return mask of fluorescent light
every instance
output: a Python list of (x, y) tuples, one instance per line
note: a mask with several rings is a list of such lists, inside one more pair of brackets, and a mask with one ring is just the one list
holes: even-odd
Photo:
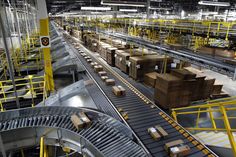
[(120, 0), (118, 4), (117, 1), (106, 1), (108, 2), (101, 1), (102, 6), (103, 5), (114, 6), (125, 6), (140, 7), (146, 7), (146, 4), (145, 3), (135, 2), (128, 2), (126, 1), (120, 2)]
[(230, 3), (228, 2), (221, 2), (207, 1), (199, 1), (198, 4), (201, 5), (215, 6), (219, 6), (226, 7), (230, 6)]
[(119, 11), (124, 12), (137, 12), (137, 9), (119, 9)]
[(99, 11), (110, 11), (111, 9), (111, 7), (81, 7), (81, 10), (86, 10)]
[(172, 10), (172, 8), (167, 8), (155, 7), (150, 7), (151, 10)]

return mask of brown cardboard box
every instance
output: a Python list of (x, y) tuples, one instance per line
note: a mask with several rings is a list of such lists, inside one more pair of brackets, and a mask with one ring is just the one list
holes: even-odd
[(164, 149), (169, 153), (170, 152), (170, 148), (176, 146), (177, 146), (184, 143), (184, 141), (180, 139), (178, 140), (172, 141), (165, 144)]
[(92, 123), (91, 122), (87, 115), (83, 112), (80, 112), (79, 115), (80, 119), (88, 126)]
[(173, 108), (189, 106), (191, 101), (191, 93), (188, 91), (183, 91), (179, 90), (173, 91), (166, 93), (165, 93), (159, 89), (156, 88), (154, 92), (154, 100), (156, 104), (160, 107), (161, 107), (165, 109), (169, 109)]
[(194, 88), (191, 90), (192, 94), (191, 99), (193, 101), (201, 100), (202, 98), (202, 89), (204, 86), (204, 82), (206, 77), (204, 76), (202, 77), (198, 77), (194, 78), (196, 79), (196, 84), (195, 88)]
[(105, 71), (102, 71), (98, 72), (99, 76), (107, 76), (107, 72)]
[(182, 46), (184, 45), (178, 44), (168, 44), (170, 48), (174, 50), (178, 50), (184, 47)]
[(159, 125), (155, 126), (156, 129), (161, 136), (161, 137), (165, 138), (164, 137), (168, 136), (168, 133), (160, 126)]
[(92, 61), (92, 59), (87, 59), (86, 61), (89, 63), (93, 62)]
[(202, 99), (206, 99), (209, 98), (213, 91), (213, 86), (215, 82), (215, 79), (208, 79), (210, 80), (205, 80), (203, 86), (201, 94), (202, 94)]
[[(228, 64), (234, 65), (235, 67), (236, 63), (236, 59), (224, 59), (224, 62)], [(236, 58), (236, 55), (235, 56)]]
[(108, 77), (108, 76), (101, 76), (102, 81), (106, 82), (104, 81), (109, 78)]
[(103, 70), (103, 67), (101, 65), (98, 65), (94, 66), (94, 69), (96, 73), (97, 73)]
[(99, 64), (97, 62), (93, 62), (90, 64), (93, 69), (94, 67), (95, 66)]
[(193, 73), (185, 69), (173, 69), (172, 71), (171, 69), (171, 74), (179, 78), (184, 80), (193, 79), (196, 77), (196, 74)]
[(83, 57), (87, 60), (87, 59), (91, 59), (91, 57), (87, 56)]
[(113, 79), (106, 79), (105, 81), (106, 85), (115, 85), (115, 80)]
[(148, 132), (154, 140), (159, 140), (161, 137), (157, 131), (154, 127), (150, 127), (152, 128), (148, 128)]
[(157, 75), (156, 79), (156, 83), (155, 88), (158, 89), (164, 93), (167, 93), (171, 91), (181, 91), (183, 86), (183, 80), (182, 80), (179, 78), (170, 74), (157, 74), (156, 77)]
[(113, 86), (112, 89), (113, 93), (117, 96), (121, 96), (125, 95), (125, 89), (121, 86)]
[(170, 157), (183, 157), (187, 156), (190, 152), (190, 147), (187, 145), (181, 145), (183, 146), (176, 147), (172, 147), (170, 150)]
[(106, 58), (108, 64), (112, 66), (115, 66), (115, 53), (117, 49), (118, 48), (113, 47), (109, 47), (108, 49), (107, 47), (107, 57), (106, 55), (107, 60)]
[(202, 47), (200, 48), (196, 51), (202, 54), (210, 55), (214, 56), (215, 54), (215, 49), (210, 47)]
[(154, 88), (156, 83), (156, 78), (158, 73), (156, 72), (152, 72), (150, 73), (146, 73), (144, 77), (144, 82), (145, 84)]
[(84, 122), (75, 114), (74, 113), (71, 117), (71, 120), (73, 124), (76, 128), (78, 131), (79, 129), (84, 127)]
[(108, 44), (103, 44), (102, 46), (101, 44), (100, 54), (102, 58), (106, 61), (107, 59), (107, 48), (110, 48), (112, 46)]
[(125, 73), (128, 74), (129, 70), (128, 64), (129, 60), (130, 54), (126, 52), (121, 50), (117, 50), (115, 56), (115, 66)]
[(220, 94), (222, 91), (223, 85), (213, 85), (213, 90), (211, 94)]
[(228, 50), (221, 48), (215, 48), (215, 55), (220, 57), (233, 58), (235, 57), (235, 52), (232, 50)]
[[(143, 56), (138, 56), (130, 57), (129, 60), (130, 62), (128, 66), (129, 66), (129, 76), (136, 80), (138, 80), (143, 81), (145, 73), (153, 72), (155, 71), (160, 73), (163, 70), (165, 57), (161, 55), (147, 55)], [(167, 71), (169, 71), (171, 66), (172, 58), (171, 60), (168, 56), (167, 61)]]

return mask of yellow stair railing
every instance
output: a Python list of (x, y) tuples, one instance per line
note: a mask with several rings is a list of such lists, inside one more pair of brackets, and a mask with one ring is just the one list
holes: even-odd
[[(236, 97), (230, 97), (228, 98), (220, 99), (209, 101), (205, 104), (201, 105), (192, 106), (172, 109), (172, 116), (178, 123), (178, 118), (182, 115), (193, 115), (197, 116), (196, 121), (195, 127), (187, 127), (186, 129), (190, 131), (222, 131), (227, 133), (228, 137), (234, 156), (236, 157), (236, 142), (234, 138), (233, 132), (236, 132), (236, 129), (232, 128), (231, 121), (231, 120), (235, 120), (236, 118), (235, 116), (229, 116), (228, 113), (230, 111), (236, 111)], [(199, 126), (201, 114), (208, 114), (212, 127), (201, 127)], [(224, 127), (218, 127), (216, 121), (217, 120), (222, 120), (224, 124)], [(214, 116), (217, 112), (220, 116), (216, 117)]]
[(33, 108), (36, 104), (35, 103), (35, 98), (39, 97), (37, 96), (42, 96), (42, 99), (44, 103), (47, 98), (46, 85), (45, 76), (37, 76), (29, 75), (27, 76), (19, 79), (15, 79), (15, 83), (17, 96), (16, 97), (12, 82), (11, 80), (0, 81), (0, 109), (1, 111), (5, 111), (4, 105), (3, 104), (10, 101), (14, 101), (18, 98), (19, 99), (31, 99), (32, 101), (32, 106)]

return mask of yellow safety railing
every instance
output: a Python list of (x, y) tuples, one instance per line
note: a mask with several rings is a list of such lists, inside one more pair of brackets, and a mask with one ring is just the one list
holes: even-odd
[[(45, 76), (37, 76), (29, 75), (24, 78), (16, 79), (15, 80), (16, 91), (14, 90), (13, 85), (11, 80), (1, 81), (0, 82), (0, 107), (1, 111), (4, 111), (4, 103), (14, 101), (18, 98), (19, 99), (31, 99), (32, 101), (32, 106), (33, 108), (36, 104), (35, 103), (35, 98), (40, 97), (42, 97), (42, 101), (43, 99), (44, 103), (47, 97), (46, 86)], [(16, 98), (15, 91), (17, 95), (17, 97)]]
[[(234, 138), (233, 132), (236, 132), (236, 128), (232, 128), (231, 121), (236, 119), (236, 117), (228, 115), (228, 112), (232, 112), (236, 111), (236, 97), (230, 97), (228, 98), (220, 99), (209, 101), (205, 104), (201, 105), (192, 106), (172, 109), (172, 116), (178, 123), (178, 118), (182, 115), (195, 115), (196, 119), (196, 122), (195, 127), (188, 127), (185, 129), (192, 131), (222, 131), (227, 133), (233, 152), (234, 156), (236, 156), (236, 142)], [(208, 114), (212, 127), (203, 127), (199, 126), (200, 122), (201, 114)], [(218, 127), (216, 121), (220, 121), (219, 120), (223, 121), (224, 125), (224, 127)], [(219, 116), (215, 117), (216, 113), (221, 116)]]

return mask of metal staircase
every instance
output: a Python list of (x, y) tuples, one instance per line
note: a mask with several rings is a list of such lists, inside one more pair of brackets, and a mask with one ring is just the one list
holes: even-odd
[(187, 107), (179, 108), (172, 109), (172, 115), (174, 119), (184, 126), (183, 122), (187, 120), (193, 122), (191, 126), (186, 126), (186, 129), (192, 132), (196, 138), (203, 142), (204, 144), (208, 146), (215, 152), (220, 156), (236, 156), (236, 127), (235, 123), (236, 117), (236, 97), (231, 97), (229, 98), (219, 99), (207, 102), (206, 104)]
[[(209, 147), (220, 156), (226, 156), (228, 157), (233, 156), (231, 149), (232, 149), (227, 133), (223, 132), (207, 131), (202, 131), (195, 134), (194, 133), (195, 138), (196, 138), (203, 143)], [(236, 133), (233, 133), (234, 139), (236, 142)]]

